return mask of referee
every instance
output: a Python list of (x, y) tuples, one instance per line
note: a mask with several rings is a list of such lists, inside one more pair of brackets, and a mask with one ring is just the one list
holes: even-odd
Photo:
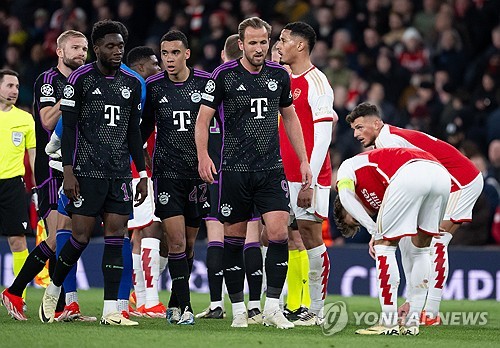
[(35, 134), (35, 124), (32, 115), (14, 106), (18, 98), (19, 90), (18, 72), (2, 68), (0, 72), (0, 192), (0, 234), (7, 236), (10, 249), (13, 255), (13, 270), (16, 277), (28, 256), (27, 245), (25, 235), (29, 228), (29, 223), (27, 202), (25, 198), (25, 184), (23, 178), (25, 173), (24, 158), (26, 149), (28, 150), (29, 160), (32, 172), (34, 172), (35, 149), (36, 145)]

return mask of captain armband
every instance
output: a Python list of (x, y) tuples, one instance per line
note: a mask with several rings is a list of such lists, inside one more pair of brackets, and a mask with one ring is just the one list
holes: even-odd
[(352, 179), (342, 179), (337, 182), (337, 190), (339, 191), (342, 189), (348, 189), (352, 191), (355, 191), (355, 187), (354, 182)]

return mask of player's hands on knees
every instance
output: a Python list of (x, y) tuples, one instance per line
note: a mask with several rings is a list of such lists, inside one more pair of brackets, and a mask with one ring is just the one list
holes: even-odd
[(136, 187), (136, 193), (134, 199), (135, 203), (136, 201), (137, 203), (133, 205), (136, 207), (142, 204), (145, 200), (148, 195), (148, 191), (147, 178), (141, 178), (139, 182)]
[(302, 177), (302, 186), (301, 190), (306, 190), (310, 188), (312, 181), (312, 172), (309, 164), (307, 161), (303, 161), (300, 165), (300, 170)]
[(368, 245), (369, 245), (369, 255), (375, 260), (376, 258), (375, 257), (374, 240), (375, 242), (373, 235), (372, 237)]
[(311, 188), (308, 189), (299, 191), (297, 199), (297, 204), (299, 207), (307, 209), (308, 208), (312, 206), (313, 192), (314, 190)]
[(80, 193), (79, 183), (75, 176), (74, 175), (72, 169), (68, 171), (67, 167), (64, 167), (64, 172), (63, 189), (65, 194), (71, 201), (75, 201), (79, 199)]
[(201, 179), (206, 182), (212, 184), (214, 181), (214, 177), (217, 173), (217, 171), (213, 162), (209, 156), (207, 155), (208, 156), (199, 157), (198, 162), (198, 168), (199, 174)]

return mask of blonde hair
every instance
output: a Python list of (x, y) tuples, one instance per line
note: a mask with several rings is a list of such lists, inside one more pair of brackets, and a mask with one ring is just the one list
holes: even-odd
[(84, 34), (78, 31), (74, 30), (67, 30), (60, 34), (57, 39), (57, 47), (60, 48), (61, 48), (66, 41), (70, 38), (76, 37), (83, 38), (88, 41), (88, 40)]

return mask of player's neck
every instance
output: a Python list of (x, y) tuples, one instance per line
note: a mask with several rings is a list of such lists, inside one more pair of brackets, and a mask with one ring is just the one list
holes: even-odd
[(59, 61), (57, 67), (58, 70), (66, 77), (68, 77), (74, 70), (69, 67), (66, 65), (61, 61)]
[(115, 69), (104, 66), (98, 59), (96, 62), (96, 65), (98, 69), (103, 75), (110, 76), (114, 76), (120, 68)]
[(240, 60), (241, 64), (245, 69), (251, 73), (256, 73), (260, 72), (263, 66), (264, 65), (256, 66), (252, 64), (243, 56)]
[(190, 74), (190, 70), (189, 67), (185, 66), (178, 74), (173, 75), (169, 75), (169, 79), (173, 82), (179, 82), (177, 83), (184, 82), (188, 79)]
[(293, 75), (300, 75), (307, 71), (308, 70), (313, 66), (310, 59), (309, 58), (305, 59), (299, 59), (294, 63), (289, 65)]

